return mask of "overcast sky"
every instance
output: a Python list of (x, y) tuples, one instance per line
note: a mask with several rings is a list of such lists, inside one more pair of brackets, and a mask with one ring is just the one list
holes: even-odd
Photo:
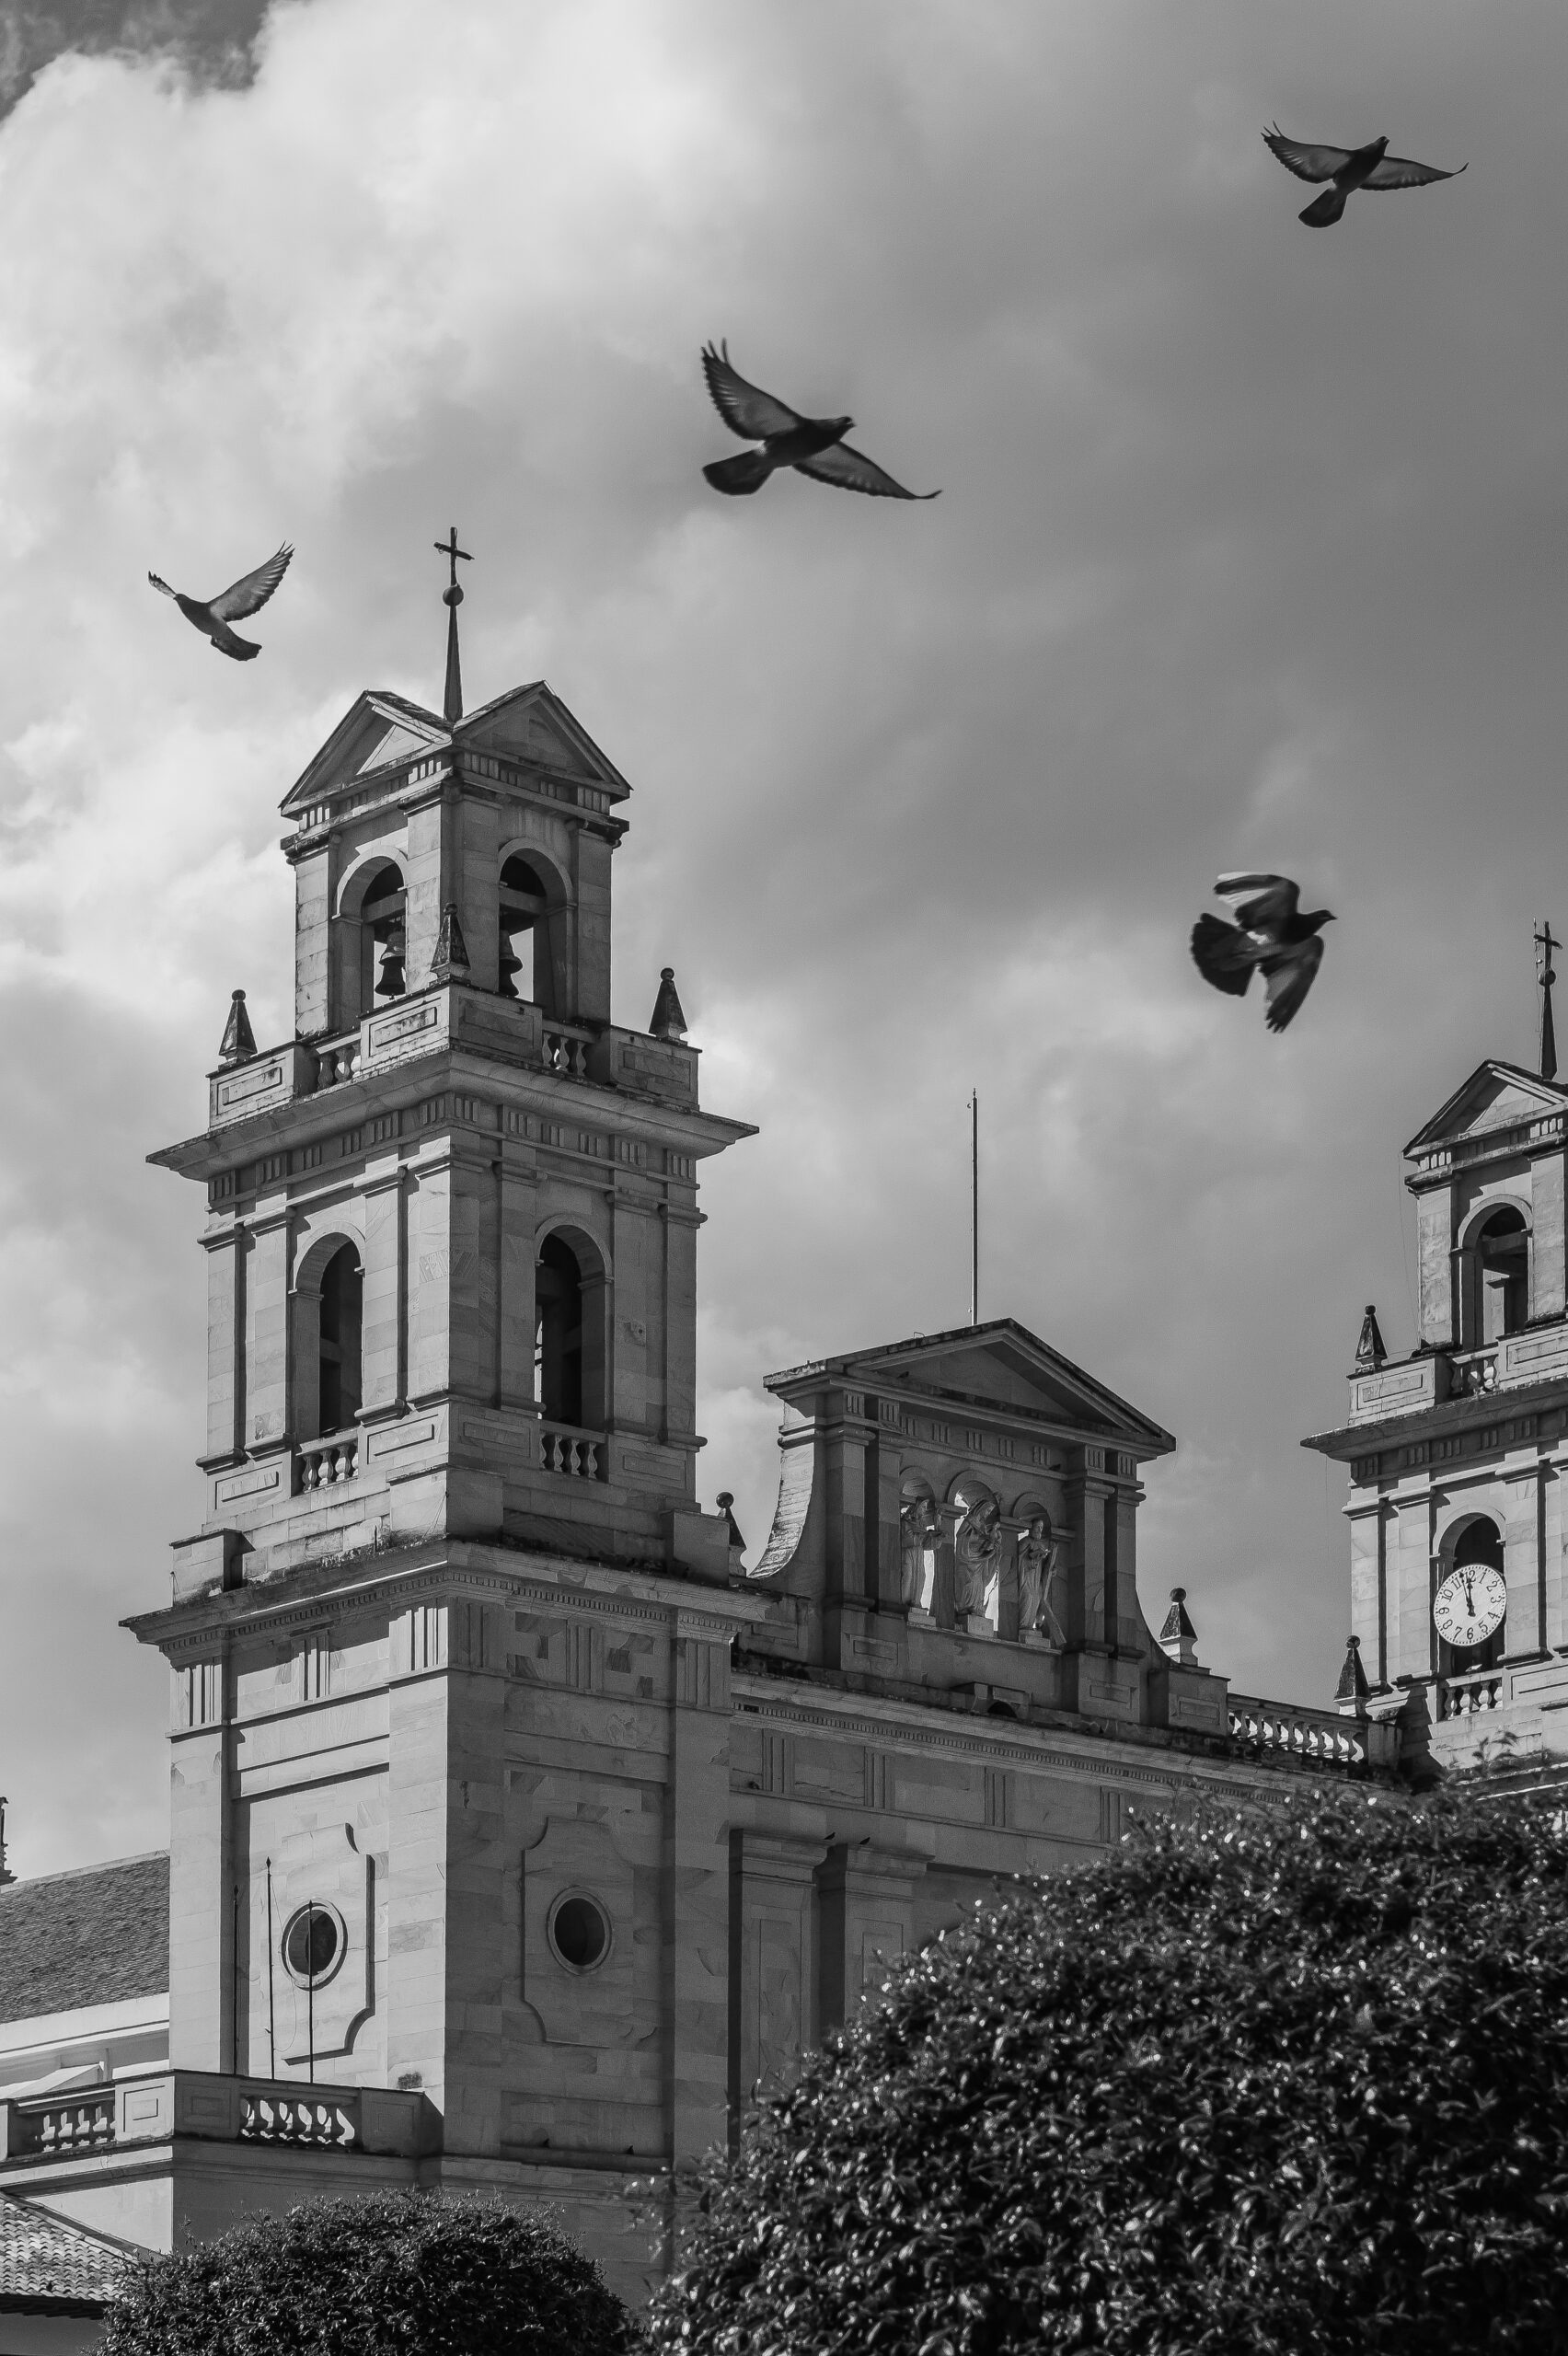
[[(198, 1524), (204, 1320), (200, 1195), (143, 1158), (197, 1129), (231, 987), (244, 986), (263, 1044), (291, 1029), (292, 896), (276, 803), (363, 686), (439, 700), (444, 619), (432, 541), (455, 519), (467, 546), (464, 670), (470, 703), (543, 674), (634, 784), (617, 874), (616, 1019), (646, 1024), (663, 963), (674, 964), (711, 1107), (762, 1127), (708, 1172), (701, 1269), (702, 1496), (730, 1486), (755, 1561), (772, 1509), (775, 1414), (760, 1378), (809, 1356), (962, 1322), (967, 1313), (967, 1091), (981, 1094), (985, 1315), (1013, 1314), (1179, 1435), (1177, 1455), (1149, 1468), (1138, 1567), (1147, 1612), (1184, 1583), (1203, 1657), (1245, 1692), (1327, 1700), (1348, 1624), (1342, 1478), (1297, 1443), (1338, 1419), (1363, 1303), (1409, 1348), (1412, 1243), (1399, 1149), (1482, 1056), (1533, 1054), (1532, 919), (1568, 920), (1563, 857), (1568, 15), (1558, 0), (317, 0), (259, 10), (69, 8), (14, 17), (0, 130), (1, 1496), (0, 1777), (25, 1873), (160, 1844), (167, 1830), (164, 1669), (116, 1625), (167, 1595), (167, 1542)], [(788, 477), (744, 502), (712, 495), (698, 468), (738, 448), (708, 408), (697, 352), (722, 334), (740, 367), (802, 408), (855, 414), (858, 444), (935, 503), (878, 504)], [(1216, 871), (1278, 866), (1338, 914), (1315, 993), (1286, 1037), (1198, 980), (1185, 942)], [(1392, 146), (1469, 175), (1424, 191), (1354, 199), (1340, 227), (1313, 233), (1258, 133), (1275, 117), (1296, 137)], [(299, 551), (246, 668), (217, 660), (144, 576), (210, 595), (288, 537)]]

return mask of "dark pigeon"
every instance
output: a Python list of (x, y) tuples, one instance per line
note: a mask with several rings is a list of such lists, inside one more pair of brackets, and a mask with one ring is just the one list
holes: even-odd
[(176, 591), (154, 572), (148, 572), (149, 582), (161, 593), (174, 600), (188, 620), (209, 639), (214, 648), (238, 661), (253, 660), (260, 651), (259, 645), (239, 636), (227, 626), (231, 621), (247, 618), (261, 608), (277, 588), (294, 551), (285, 543), (274, 556), (207, 603), (202, 603)]
[(1266, 981), (1265, 1020), (1271, 1032), (1283, 1032), (1299, 1009), (1317, 973), (1324, 950), (1320, 929), (1333, 917), (1326, 908), (1303, 914), (1298, 907), (1298, 886), (1289, 879), (1267, 873), (1221, 875), (1213, 887), (1216, 895), (1234, 904), (1238, 921), (1234, 926), (1208, 913), (1200, 917), (1192, 933), (1192, 954), (1202, 975), (1216, 989), (1239, 996), (1246, 992), (1254, 968), (1262, 972)]
[(870, 495), (905, 500), (932, 499), (940, 493), (917, 494), (906, 490), (878, 466), (842, 441), (856, 421), (847, 416), (816, 419), (804, 416), (741, 376), (728, 361), (727, 343), (703, 348), (702, 364), (710, 394), (722, 420), (739, 437), (761, 443), (761, 448), (703, 467), (703, 475), (713, 488), (730, 496), (755, 493), (775, 470), (790, 466), (819, 481)]
[(1468, 165), (1449, 172), (1409, 159), (1387, 156), (1388, 138), (1384, 136), (1353, 152), (1332, 146), (1297, 143), (1285, 136), (1276, 125), (1262, 133), (1274, 155), (1287, 169), (1305, 181), (1332, 183), (1299, 214), (1300, 220), (1311, 226), (1328, 225), (1342, 218), (1349, 194), (1359, 189), (1381, 191), (1416, 187), (1458, 176)]

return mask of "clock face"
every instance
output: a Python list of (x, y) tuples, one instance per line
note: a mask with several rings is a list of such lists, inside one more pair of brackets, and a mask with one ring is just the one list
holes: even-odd
[(1477, 1564), (1458, 1567), (1442, 1581), (1435, 1597), (1433, 1617), (1438, 1634), (1457, 1649), (1467, 1649), (1483, 1643), (1503, 1622), (1506, 1605), (1506, 1585), (1502, 1572), (1490, 1565)]

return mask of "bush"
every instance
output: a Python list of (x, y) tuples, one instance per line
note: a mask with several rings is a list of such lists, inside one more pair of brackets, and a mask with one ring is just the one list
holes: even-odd
[(490, 2200), (406, 2192), (321, 2200), (242, 2225), (187, 2255), (151, 2258), (139, 2267), (132, 2288), (113, 2304), (100, 2347), (104, 2356), (282, 2356), (320, 2350), (322, 2356), (369, 2356), (369, 2351), (487, 2351), (487, 2356), (618, 2356), (628, 2344), (628, 2317), (588, 2259), (551, 2226)]
[(1115, 1855), (1021, 1889), (900, 1967), (889, 1993), (759, 2119), (733, 2165), (713, 2173), (649, 2325), (652, 2346), (697, 2356), (980, 2356), (1034, 2350), (1313, 2356), (1322, 2350), (1549, 2351), (1568, 2349), (1568, 1839), (1550, 1807), (1441, 1799), (1424, 1808), (1343, 1794), (1267, 1825), (1235, 1817), (1141, 1830)]

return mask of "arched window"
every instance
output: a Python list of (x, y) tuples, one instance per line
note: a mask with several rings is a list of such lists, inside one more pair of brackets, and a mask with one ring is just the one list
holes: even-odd
[(1528, 1236), (1524, 1217), (1516, 1207), (1505, 1205), (1489, 1217), (1473, 1237), (1477, 1309), (1475, 1342), (1486, 1344), (1522, 1328), (1528, 1317)]
[(353, 1424), (363, 1401), (361, 1359), (363, 1280), (358, 1255), (352, 1243), (344, 1243), (331, 1257), (322, 1274), (319, 1307), (318, 1352), (318, 1433), (324, 1438)]
[(390, 860), (375, 872), (361, 901), (360, 1001), (362, 1011), (370, 1011), (376, 1000), (388, 1001), (406, 992), (406, 891), (402, 871)]
[[(1493, 1519), (1480, 1515), (1465, 1525), (1454, 1544), (1446, 1572), (1455, 1573), (1483, 1567), (1505, 1574), (1504, 1537)], [(1463, 1675), (1490, 1669), (1502, 1658), (1506, 1640), (1505, 1617), (1481, 1645), (1462, 1649), (1443, 1642), (1441, 1668), (1447, 1675)]]
[(583, 1311), (582, 1274), (576, 1255), (559, 1233), (547, 1236), (540, 1249), (536, 1273), (536, 1391), (545, 1420), (583, 1427)]
[(548, 955), (546, 924), (548, 899), (545, 879), (523, 854), (513, 853), (502, 865), (500, 888), (500, 987), (502, 995), (545, 1004), (548, 976)]

